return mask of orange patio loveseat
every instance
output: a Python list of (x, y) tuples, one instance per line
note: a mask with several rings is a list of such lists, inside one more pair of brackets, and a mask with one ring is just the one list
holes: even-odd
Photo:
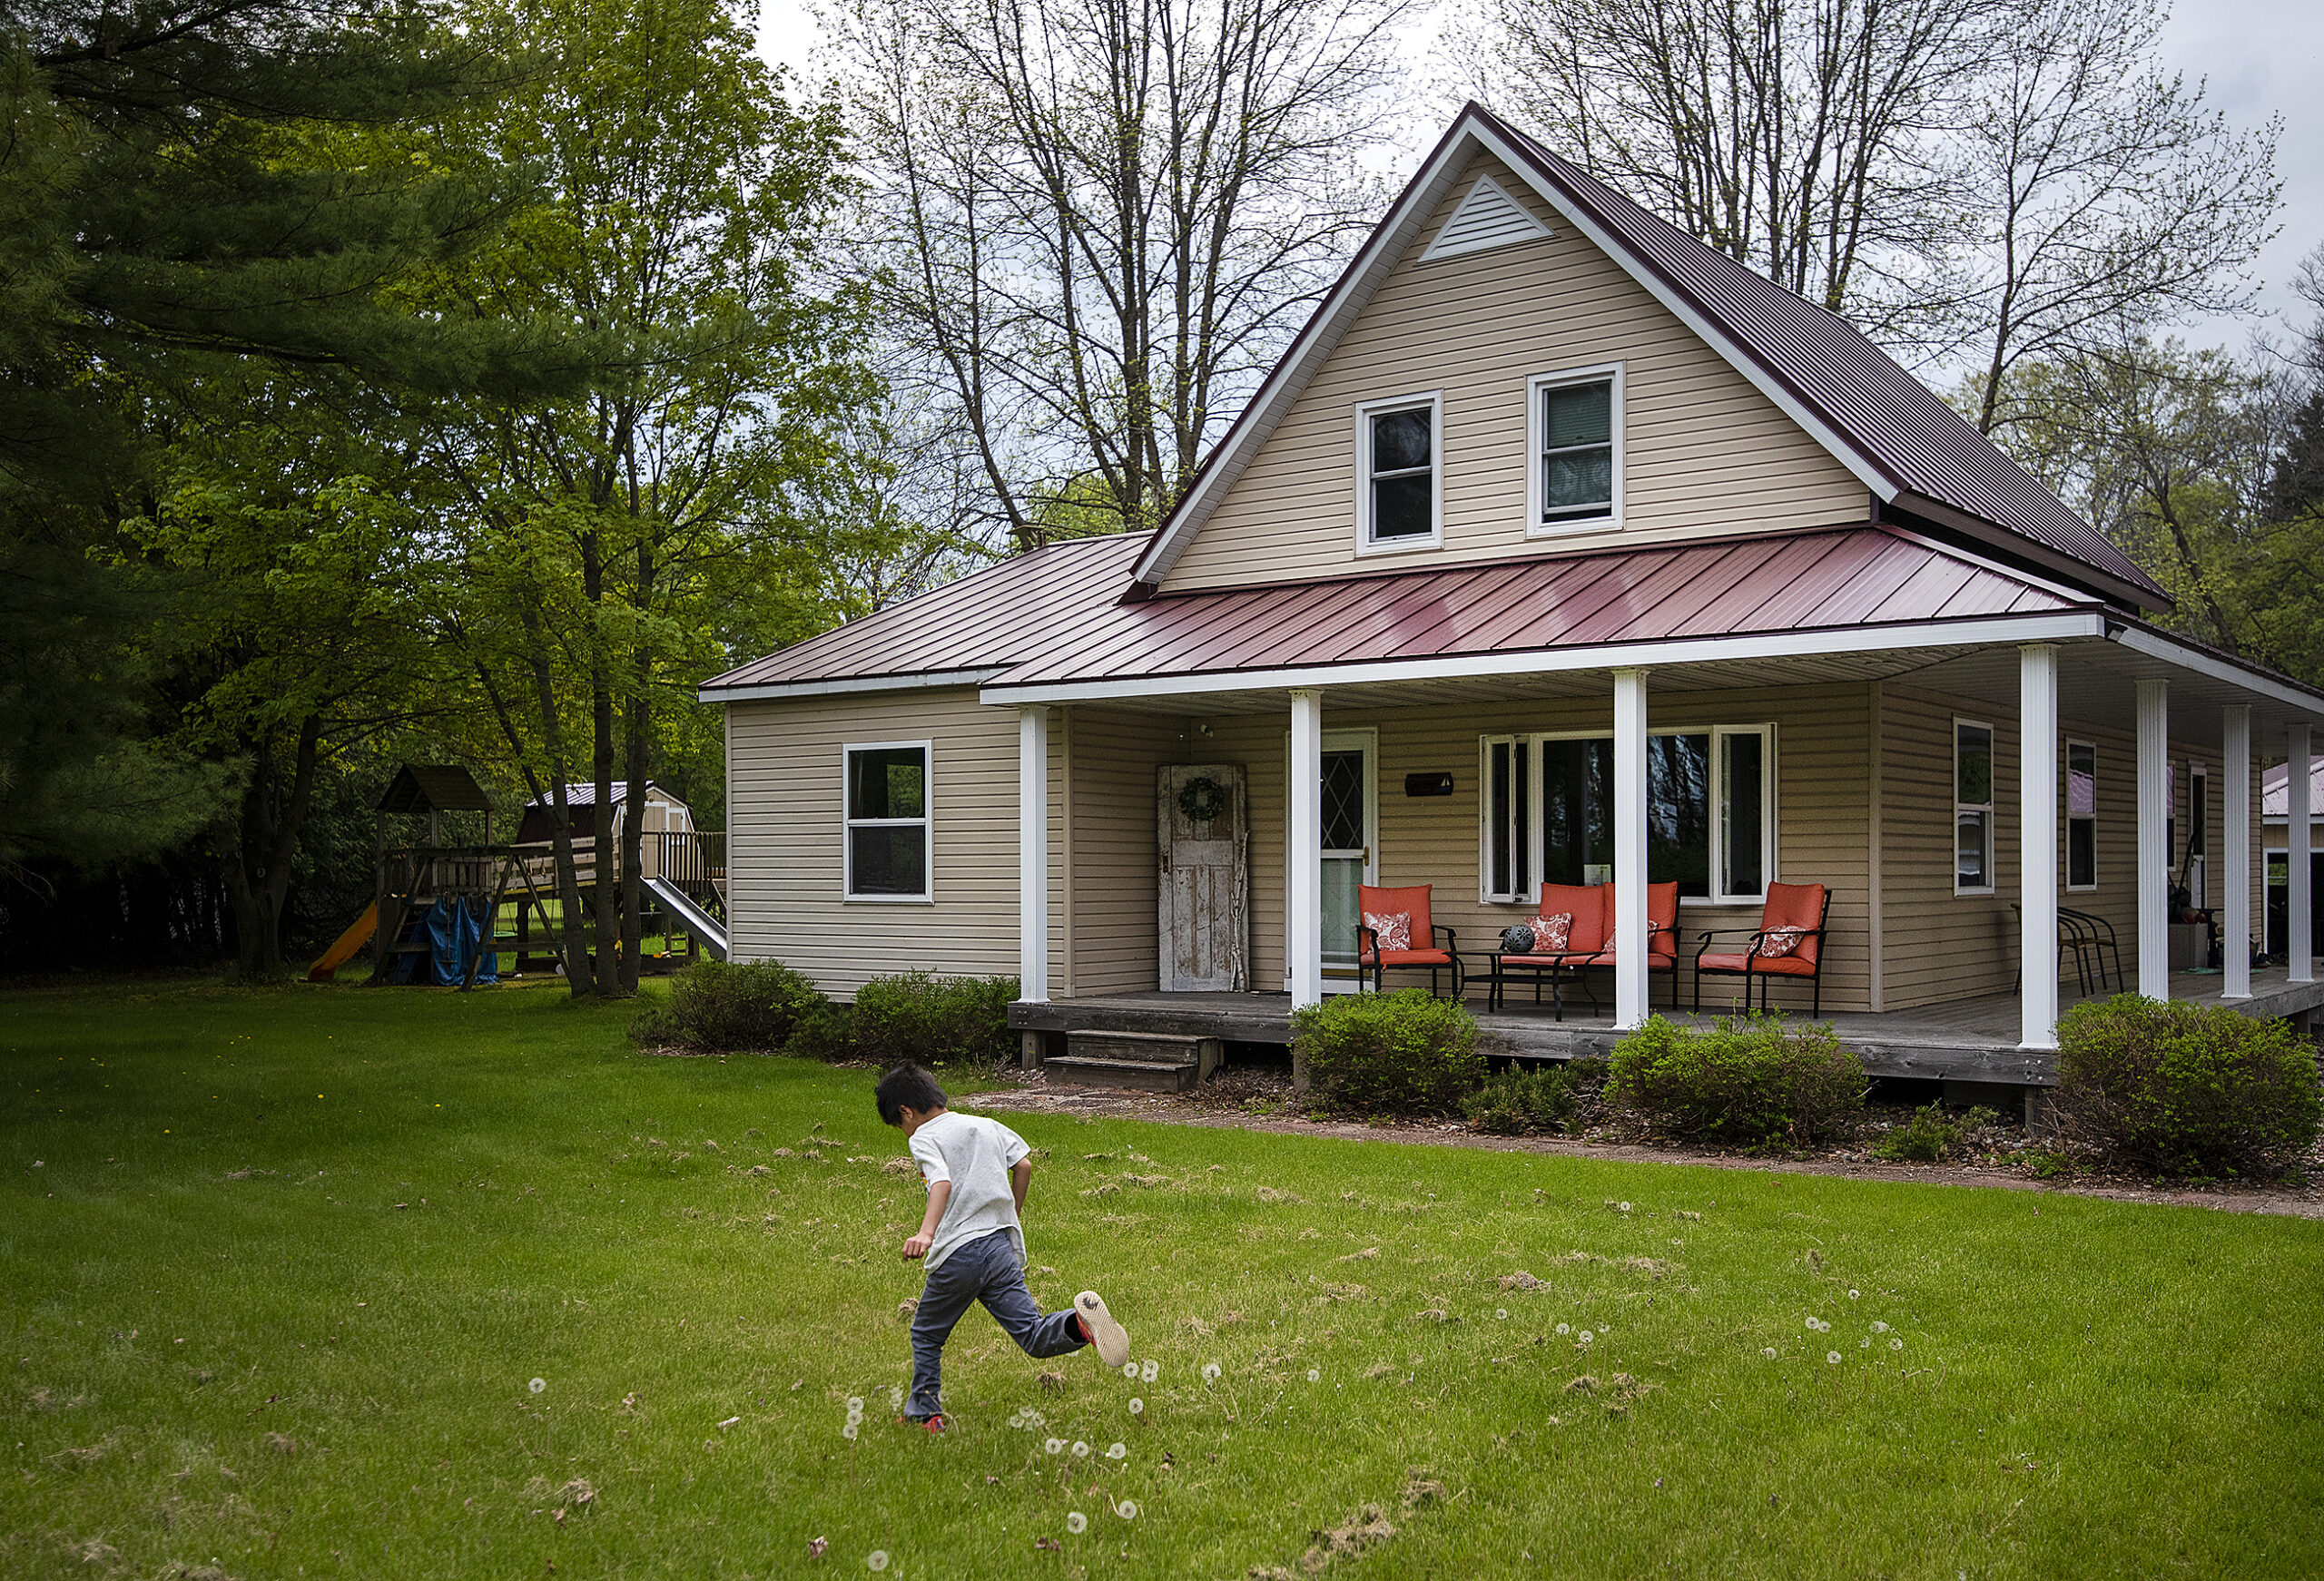
[[(1589, 967), (1613, 967), (1618, 960), (1613, 938), (1617, 914), (1613, 885), (1571, 886), (1543, 883), (1531, 926), (1539, 937), (1547, 930), (1543, 924), (1561, 915), (1571, 918), (1564, 951), (1549, 951), (1537, 946), (1532, 953), (1499, 956), (1491, 1004), (1498, 1009), (1509, 977), (1532, 977), (1538, 1003), (1541, 983), (1561, 972), (1575, 974), (1597, 1007), (1596, 993), (1577, 975)], [(1648, 970), (1672, 973), (1672, 1009), (1677, 1009), (1677, 881), (1648, 884)], [(1561, 996), (1557, 1004), (1561, 1019)]]

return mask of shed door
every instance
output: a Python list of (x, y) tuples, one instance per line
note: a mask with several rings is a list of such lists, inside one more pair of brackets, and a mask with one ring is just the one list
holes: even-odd
[(1164, 991), (1245, 991), (1248, 987), (1248, 848), (1246, 782), (1242, 765), (1164, 765), (1157, 771), (1157, 798), (1159, 987)]

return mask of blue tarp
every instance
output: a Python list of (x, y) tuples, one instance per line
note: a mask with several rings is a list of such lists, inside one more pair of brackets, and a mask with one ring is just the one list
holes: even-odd
[[(429, 908), (426, 923), (433, 979), (439, 986), (457, 987), (463, 981), (469, 963), (482, 945), (485, 923), (483, 906), (466, 897), (439, 897)], [(475, 981), (478, 984), (497, 984), (497, 953), (487, 951), (478, 966)]]

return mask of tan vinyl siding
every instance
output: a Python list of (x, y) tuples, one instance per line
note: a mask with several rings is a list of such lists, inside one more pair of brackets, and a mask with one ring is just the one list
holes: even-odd
[[(1497, 162), (1481, 155), (1357, 319), (1164, 581), (1168, 592), (1365, 572), (1413, 570), (1571, 548), (1639, 545), (1733, 533), (1760, 533), (1865, 519), (1870, 505), (1866, 488), (1726, 361)], [(1529, 377), (1612, 362), (1625, 365), (1625, 526), (1526, 536)], [(1354, 551), (1354, 408), (1359, 403), (1433, 390), (1443, 392), (1443, 548), (1358, 557)], [(1553, 238), (1423, 263), (1417, 255), (1480, 173), (1488, 172), (1553, 227)]]
[[(1019, 967), (1018, 713), (979, 704), (972, 688), (734, 704), (730, 707), (729, 900), (734, 958), (778, 959), (812, 977), (824, 991), (844, 998), (869, 977), (919, 967), (940, 974), (1013, 976)], [(843, 899), (842, 756), (847, 743), (931, 739), (932, 900), (926, 903), (850, 902)], [(1052, 800), (1059, 793), (1056, 721), (1052, 716)], [(1052, 933), (1061, 940), (1056, 910), (1062, 889), (1052, 886)]]
[(1078, 707), (1072, 710), (1072, 958), (1068, 992), (1083, 996), (1155, 990), (1157, 986), (1157, 856), (1156, 843), (1156, 769), (1162, 762), (1183, 761), (1177, 720)]
[[(2019, 929), (2012, 904), (2021, 899), (2018, 733), (2012, 709), (1891, 683), (1885, 688), (1882, 815), (1886, 1009), (1901, 1009), (2015, 989), (2019, 964)], [(2059, 755), (2060, 905), (2104, 918), (2116, 931), (2124, 987), (2135, 989), (2137, 968), (2136, 740), (2134, 732), (2068, 716), (2061, 721)], [(1995, 892), (1990, 896), (1955, 896), (1953, 887), (1952, 725), (1956, 717), (1990, 723), (1995, 732)], [(2090, 741), (2097, 751), (2096, 889), (2065, 889), (2064, 741)], [(2207, 767), (2212, 784), (2209, 826), (2211, 899), (2216, 903), (2223, 886), (2221, 770), (2216, 751), (2173, 741), (2168, 753), (2174, 765), (2172, 883), (2185, 851), (2190, 763)], [(2070, 997), (2078, 984), (2070, 958), (2059, 967)]]

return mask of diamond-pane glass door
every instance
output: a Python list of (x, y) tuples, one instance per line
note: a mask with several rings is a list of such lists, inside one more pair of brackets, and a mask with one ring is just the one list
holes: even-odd
[(1361, 884), (1370, 881), (1372, 811), (1368, 740), (1358, 737), (1355, 744), (1328, 747), (1321, 753), (1322, 958), (1325, 967), (1354, 967), (1357, 956)]

